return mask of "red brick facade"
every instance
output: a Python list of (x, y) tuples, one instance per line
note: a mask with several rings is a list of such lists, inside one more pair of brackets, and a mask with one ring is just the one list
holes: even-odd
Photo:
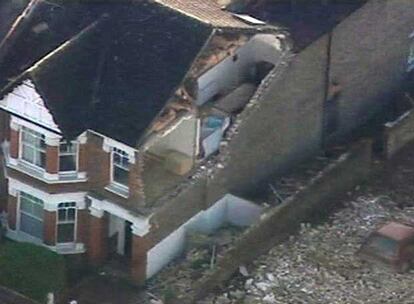
[(19, 131), (11, 129), (10, 132), (10, 157), (13, 158), (18, 158), (19, 154)]
[(46, 172), (50, 173), (51, 174), (57, 174), (59, 171), (59, 154), (58, 147), (56, 146), (49, 146), (49, 144), (46, 148)]
[(76, 240), (79, 244), (80, 243), (88, 244), (89, 236), (88, 238), (89, 224), (89, 212), (86, 208), (82, 210), (78, 210), (77, 213), (77, 223)]
[(132, 243), (131, 266), (131, 276), (134, 282), (138, 284), (143, 284), (146, 278), (147, 258), (147, 253), (150, 248), (150, 242), (148, 238), (134, 235), (132, 237)]
[(52, 212), (44, 210), (43, 227), (44, 230), (43, 235), (43, 240), (45, 244), (49, 246), (53, 246), (56, 245), (56, 212)]
[(78, 164), (78, 171), (81, 172), (86, 172), (87, 170), (87, 145), (85, 144), (81, 144), (79, 145)]
[(107, 245), (108, 237), (108, 218), (106, 214), (100, 218), (90, 215), (89, 222), (89, 240), (87, 248), (88, 259), (91, 264), (95, 266), (99, 266), (104, 262), (107, 257), (108, 253), (108, 243)]
[(8, 203), (7, 207), (8, 213), (8, 223), (9, 229), (16, 230), (17, 212), (17, 197), (9, 195), (8, 198)]

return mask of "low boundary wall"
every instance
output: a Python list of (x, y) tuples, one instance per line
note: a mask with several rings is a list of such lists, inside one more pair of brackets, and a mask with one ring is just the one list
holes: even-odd
[(248, 229), (234, 245), (222, 258), (218, 260), (215, 269), (193, 284), (192, 289), (192, 294), (182, 295), (179, 303), (194, 303), (205, 296), (210, 292), (219, 287), (231, 277), (240, 265), (249, 263), (275, 246), (285, 240), (299, 229), (301, 223), (307, 222), (324, 213), (328, 207), (332, 207), (340, 203), (340, 196), (367, 178), (371, 172), (372, 156), (372, 141), (365, 140), (356, 145), (312, 179), (306, 187), (295, 195), (289, 198), (282, 204), (268, 211), (257, 224)]

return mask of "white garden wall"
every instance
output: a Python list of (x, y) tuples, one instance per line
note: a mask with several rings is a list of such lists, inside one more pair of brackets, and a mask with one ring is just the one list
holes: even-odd
[(185, 241), (187, 232), (198, 232), (208, 234), (214, 233), (214, 231), (227, 224), (243, 227), (251, 225), (259, 219), (262, 212), (262, 207), (248, 201), (229, 194), (227, 194), (208, 209), (200, 212), (163, 240), (150, 250), (147, 255), (147, 278), (150, 278), (183, 252), (185, 245)]

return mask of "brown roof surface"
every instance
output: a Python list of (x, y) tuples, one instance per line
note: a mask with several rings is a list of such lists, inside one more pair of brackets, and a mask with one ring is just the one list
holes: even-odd
[(414, 237), (414, 227), (394, 222), (390, 222), (384, 226), (379, 229), (378, 232), (380, 234), (391, 238), (395, 240), (400, 241), (413, 237)]
[(223, 10), (214, 0), (154, 0), (156, 2), (173, 9), (181, 12), (186, 15), (190, 16), (203, 22), (210, 24), (215, 27), (245, 28), (249, 28), (254, 27), (238, 19), (228, 12)]

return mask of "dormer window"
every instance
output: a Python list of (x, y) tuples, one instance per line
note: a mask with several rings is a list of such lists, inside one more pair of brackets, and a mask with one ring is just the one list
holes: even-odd
[(129, 158), (128, 154), (124, 151), (120, 149), (114, 147), (112, 150), (112, 181), (116, 184), (124, 187), (128, 187), (129, 169)]
[(59, 150), (59, 172), (64, 173), (72, 173), (77, 171), (77, 155), (78, 147), (76, 142), (72, 141), (72, 142), (65, 141), (60, 143)]
[(46, 165), (46, 148), (45, 137), (44, 135), (33, 130), (29, 129), (25, 127), (22, 127), (21, 138), (21, 159), (31, 164), (44, 169)]

